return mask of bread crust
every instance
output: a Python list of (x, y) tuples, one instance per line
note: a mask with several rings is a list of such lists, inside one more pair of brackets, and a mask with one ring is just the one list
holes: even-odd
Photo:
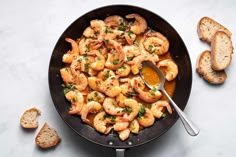
[[(40, 130), (35, 139), (35, 142), (39, 147), (44, 148), (48, 148), (56, 146), (60, 141), (61, 139), (56, 130), (55, 129), (50, 127), (46, 121), (45, 123)], [(49, 134), (49, 131), (51, 136), (48, 136), (44, 134)], [(47, 139), (41, 137), (43, 136), (47, 136)], [(51, 137), (52, 136), (54, 137)]]
[[(32, 129), (37, 128), (38, 126), (38, 122), (37, 118), (39, 114), (40, 116), (41, 112), (38, 108), (34, 107), (31, 108), (26, 110), (25, 110), (20, 119), (20, 123), (23, 128)], [(34, 117), (28, 117), (30, 113), (31, 116), (32, 116), (32, 114), (36, 114), (37, 115), (33, 115)], [(31, 122), (34, 121), (33, 123)]]
[(202, 18), (201, 18), (198, 23), (197, 30), (198, 34), (200, 39), (209, 43), (211, 43), (211, 40), (214, 34), (218, 31), (224, 31), (231, 39), (232, 34), (228, 29), (216, 21), (206, 16)]
[(219, 71), (215, 71), (215, 70), (211, 68), (211, 52), (209, 50), (205, 50), (207, 51), (203, 51), (198, 57), (197, 64), (197, 72), (208, 82), (212, 84), (220, 84), (222, 83), (226, 80), (227, 76), (226, 72), (223, 70)]
[(212, 61), (212, 68), (217, 71), (225, 69), (230, 65), (232, 58), (233, 51), (233, 47), (232, 42), (230, 38), (226, 33), (222, 31), (219, 31), (214, 34), (214, 35), (211, 42), (211, 47), (212, 53), (211, 52)]

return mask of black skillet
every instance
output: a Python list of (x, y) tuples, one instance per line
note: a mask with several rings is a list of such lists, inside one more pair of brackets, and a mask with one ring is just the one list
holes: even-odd
[(104, 19), (110, 15), (119, 15), (123, 17), (128, 14), (133, 13), (138, 13), (146, 19), (149, 27), (164, 34), (168, 39), (170, 43), (170, 50), (172, 57), (178, 65), (179, 71), (176, 83), (176, 88), (173, 99), (179, 106), (182, 110), (185, 108), (191, 91), (192, 77), (192, 71), (190, 58), (186, 47), (182, 39), (172, 26), (162, 18), (154, 13), (140, 7), (125, 5), (112, 5), (96, 9), (85, 14), (80, 17), (75, 21), (66, 29), (57, 42), (52, 54), (49, 66), (49, 86), (52, 99), (57, 111), (66, 124), (78, 134), (91, 142), (104, 146), (116, 149), (117, 155), (119, 157), (124, 156), (124, 151), (129, 148), (142, 145), (159, 137), (169, 129), (176, 122), (179, 117), (175, 112), (171, 115), (166, 116), (165, 118), (159, 121), (156, 121), (154, 125), (141, 131), (138, 135), (132, 135), (124, 142), (119, 139), (116, 134), (110, 134), (106, 136), (99, 133), (90, 126), (83, 123), (79, 116), (69, 115), (68, 112), (70, 107), (70, 103), (65, 98), (63, 93), (62, 80), (60, 76), (59, 69), (63, 67), (62, 58), (63, 54), (68, 51), (71, 47), (65, 40), (66, 36), (73, 39), (79, 38), (82, 34), (85, 28), (90, 25), (90, 21), (94, 19)]

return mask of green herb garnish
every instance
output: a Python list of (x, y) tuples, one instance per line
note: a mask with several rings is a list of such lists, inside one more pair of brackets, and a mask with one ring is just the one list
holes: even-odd
[(131, 61), (133, 58), (134, 57), (127, 57), (127, 61)]
[(115, 59), (114, 61), (113, 59), (113, 64), (116, 65), (119, 63), (119, 59)]
[(109, 30), (107, 26), (106, 25), (105, 32), (106, 33), (113, 33), (113, 31)]
[(88, 98), (88, 100), (89, 102), (95, 100), (92, 98)]
[(120, 24), (118, 28), (118, 30), (123, 31), (125, 31), (126, 28), (124, 24), (124, 20), (122, 19), (120, 19)]
[(145, 107), (143, 104), (140, 106), (139, 114), (138, 112), (138, 118), (142, 118), (140, 117), (144, 116), (145, 112), (146, 112)]
[(136, 46), (138, 46), (138, 44), (139, 44), (137, 40), (134, 40), (134, 43), (132, 43)]
[(106, 39), (105, 38), (104, 43), (108, 43), (110, 41)]

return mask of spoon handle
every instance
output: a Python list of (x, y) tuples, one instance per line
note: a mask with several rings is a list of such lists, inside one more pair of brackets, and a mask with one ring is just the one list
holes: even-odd
[(171, 98), (165, 90), (166, 89), (162, 89), (162, 90), (165, 95), (169, 100), (172, 105), (178, 114), (185, 128), (189, 135), (194, 136), (198, 135), (198, 134), (200, 130), (191, 120), (187, 118), (186, 114), (181, 110)]

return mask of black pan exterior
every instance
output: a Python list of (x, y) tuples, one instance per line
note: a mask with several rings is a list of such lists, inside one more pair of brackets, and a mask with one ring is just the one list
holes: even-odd
[(191, 91), (192, 79), (192, 70), (190, 58), (186, 47), (183, 41), (179, 35), (172, 26), (159, 16), (145, 9), (133, 6), (123, 5), (113, 5), (96, 9), (87, 13), (79, 18), (69, 26), (61, 36), (58, 41), (53, 51), (50, 62), (49, 69), (49, 86), (52, 99), (57, 111), (62, 118), (67, 124), (70, 127), (77, 133), (81, 136), (88, 140), (97, 144), (109, 147), (116, 148), (128, 148), (144, 144), (150, 141), (159, 137), (169, 129), (175, 123), (178, 118), (178, 116), (175, 112), (171, 115), (169, 115), (165, 118), (159, 121), (156, 121), (154, 125), (141, 131), (138, 135), (131, 135), (128, 140), (122, 142), (117, 136), (117, 134), (113, 134), (105, 135), (99, 133), (92, 128), (88, 125), (84, 124), (81, 120), (79, 116), (69, 115), (68, 112), (70, 107), (70, 103), (65, 99), (63, 92), (62, 81), (59, 70), (65, 65), (62, 62), (62, 57), (64, 53), (68, 51), (71, 47), (65, 40), (66, 36), (67, 37), (74, 39), (78, 38), (82, 35), (83, 31), (86, 27), (90, 25), (90, 21), (94, 19), (104, 19), (110, 15), (119, 15), (123, 17), (128, 14), (133, 13), (137, 13), (144, 17), (147, 21), (149, 27), (155, 30), (160, 32), (167, 37), (170, 43), (170, 50), (173, 58), (178, 65), (179, 71), (176, 84), (176, 88), (175, 93), (173, 99), (179, 106), (183, 111), (186, 105)]

